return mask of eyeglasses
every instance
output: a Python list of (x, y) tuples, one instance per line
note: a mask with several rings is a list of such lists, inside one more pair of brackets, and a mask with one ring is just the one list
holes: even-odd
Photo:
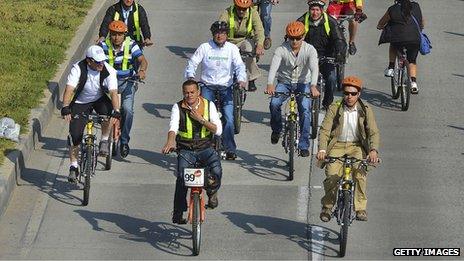
[(97, 61), (92, 58), (90, 58), (91, 61), (97, 65), (103, 65), (104, 63), (104, 61), (97, 62)]
[(345, 96), (357, 96), (359, 92), (351, 92), (345, 91), (343, 92)]
[(287, 38), (291, 41), (299, 41), (303, 39), (303, 36), (299, 36), (301, 37), (289, 37)]

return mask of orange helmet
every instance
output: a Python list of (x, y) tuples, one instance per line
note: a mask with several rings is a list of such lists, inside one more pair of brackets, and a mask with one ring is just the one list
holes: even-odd
[(345, 77), (342, 83), (343, 86), (351, 86), (357, 88), (359, 92), (362, 88), (362, 80), (356, 76), (347, 76), (349, 77)]
[(112, 21), (109, 25), (109, 30), (114, 32), (125, 33), (127, 32), (127, 28), (126, 24), (122, 21), (118, 20), (114, 21)]
[(234, 0), (234, 4), (238, 7), (243, 8), (247, 8), (251, 7), (253, 3), (252, 0)]
[(294, 21), (294, 22), (289, 23), (286, 28), (286, 35), (289, 37), (298, 37), (302, 36), (305, 32), (305, 27), (303, 23), (298, 21)]

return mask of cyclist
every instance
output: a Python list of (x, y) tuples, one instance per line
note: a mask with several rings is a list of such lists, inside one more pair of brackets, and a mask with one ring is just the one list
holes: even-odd
[[(117, 92), (117, 82), (116, 71), (109, 64), (105, 62), (106, 57), (101, 47), (93, 45), (86, 50), (86, 58), (74, 64), (68, 76), (66, 86), (63, 97), (63, 106), (61, 110), (61, 115), (69, 124), (68, 144), (70, 145), (70, 164), (68, 182), (75, 182), (79, 173), (78, 166), (78, 162), (79, 146), (81, 142), (86, 122), (83, 117), (73, 117), (82, 113), (89, 114), (94, 110), (99, 114), (111, 116), (111, 121), (102, 123), (102, 136), (99, 146), (101, 154), (107, 154), (109, 146), (108, 141), (110, 133), (110, 124), (114, 124), (116, 119), (120, 119), (121, 115), (119, 111), (119, 100)], [(109, 92), (111, 100), (105, 93)]]
[[(121, 141), (120, 151), (121, 157), (126, 158), (130, 151), (129, 144), (131, 127), (132, 127), (134, 111), (133, 108), (136, 89), (136, 84), (133, 82), (123, 80), (126, 78), (137, 74), (142, 80), (145, 79), (148, 63), (136, 42), (129, 37), (125, 35), (127, 31), (127, 26), (121, 21), (112, 21), (109, 25), (110, 36), (106, 40), (99, 43), (106, 55), (108, 63), (117, 70), (118, 84), (118, 91), (121, 95), (123, 123), (120, 143)], [(134, 71), (137, 67), (138, 72)]]
[[(340, 15), (355, 15), (354, 19), (349, 21), (349, 48), (348, 50), (350, 55), (356, 55), (357, 49), (355, 43), (355, 39), (357, 31), (358, 25), (358, 21), (360, 22), (368, 17), (363, 13), (363, 0), (330, 0), (327, 10), (327, 13), (336, 18)], [(325, 2), (329, 1), (329, 0), (325, 0)]]
[(272, 41), (270, 35), (271, 28), (272, 22), (271, 12), (272, 10), (272, 6), (278, 4), (280, 0), (255, 0), (255, 6), (256, 4), (259, 8), (259, 12), (261, 20), (263, 24), (264, 32), (265, 37), (263, 45), (264, 49), (267, 50), (272, 46)]
[[(345, 63), (346, 43), (344, 36), (340, 30), (335, 19), (330, 16), (323, 10), (324, 6), (324, 2), (319, 0), (308, 0), (309, 11), (303, 15), (297, 20), (304, 23), (306, 32), (305, 41), (316, 48), (319, 57), (334, 57), (337, 63)], [(327, 109), (332, 102), (335, 88), (337, 83), (336, 68), (334, 64), (326, 63), (322, 63), (320, 69), (320, 71), (326, 83), (325, 94), (322, 103), (324, 109)]]
[(148, 21), (147, 14), (144, 8), (140, 4), (135, 2), (135, 0), (119, 0), (118, 2), (108, 8), (106, 12), (105, 16), (100, 26), (99, 33), (99, 37), (97, 43), (104, 41), (107, 36), (109, 32), (108, 27), (111, 22), (115, 20), (121, 20), (127, 25), (128, 29), (128, 36), (135, 40), (140, 47), (149, 46), (153, 45), (151, 38), (151, 32), (150, 27)]
[(411, 80), (411, 93), (416, 94), (419, 92), (416, 79), (417, 69), (416, 61), (420, 46), (420, 38), (419, 31), (413, 17), (414, 17), (422, 30), (424, 27), (424, 22), (419, 4), (408, 0), (397, 0), (394, 5), (390, 6), (385, 14), (380, 20), (377, 26), (379, 30), (384, 28), (388, 24), (391, 28), (391, 35), (389, 53), (389, 64), (384, 73), (386, 77), (393, 77), (395, 59), (397, 54), (397, 50), (402, 50), (404, 46), (406, 49), (407, 59), (409, 63), (408, 70)]
[[(287, 92), (291, 90), (307, 93), (310, 91), (313, 96), (319, 96), (319, 92), (317, 88), (318, 70), (318, 63), (317, 52), (313, 46), (304, 41), (305, 27), (303, 23), (296, 21), (289, 23), (286, 27), (286, 36), (288, 40), (275, 50), (269, 71), (267, 87), (265, 93), (272, 95), (276, 92)], [(300, 124), (300, 138), (298, 143), (298, 147), (300, 151), (300, 156), (305, 157), (309, 156), (309, 133), (311, 121), (311, 99), (306, 97), (302, 96), (297, 99)], [(271, 135), (271, 143), (276, 144), (279, 139), (282, 126), (281, 105), (288, 97), (280, 96), (271, 98), (270, 105), (272, 134)], [(274, 80), (277, 73), (277, 86), (274, 86)]]
[(210, 175), (207, 182), (208, 208), (214, 208), (218, 206), (218, 202), (217, 193), (221, 184), (222, 170), (220, 159), (217, 153), (212, 147), (212, 139), (213, 135), (221, 135), (222, 129), (221, 121), (214, 103), (207, 100), (200, 96), (200, 90), (197, 82), (193, 80), (187, 80), (182, 84), (183, 99), (172, 106), (170, 127), (166, 144), (161, 151), (166, 154), (169, 153), (177, 148), (179, 151), (178, 162), (176, 186), (174, 198), (174, 209), (172, 219), (173, 223), (184, 224), (187, 222), (183, 217), (183, 212), (187, 210), (187, 201), (186, 199), (187, 189), (184, 185), (182, 174), (185, 167), (194, 167), (189, 164), (200, 162), (207, 170)]
[(222, 90), (221, 86), (231, 86), (233, 82), (233, 74), (237, 77), (238, 82), (242, 88), (246, 85), (246, 77), (245, 66), (242, 60), (237, 46), (227, 41), (227, 33), (229, 29), (227, 23), (222, 21), (215, 21), (210, 28), (213, 38), (207, 42), (200, 45), (189, 60), (185, 70), (185, 78), (194, 80), (197, 67), (201, 62), (202, 66), (201, 81), (207, 85), (207, 88), (202, 88), (201, 92), (202, 96), (211, 101), (214, 101), (214, 90), (221, 89), (220, 94), (220, 98), (222, 102), (222, 110), (225, 120), (225, 124), (223, 130), (223, 143), (226, 153), (226, 159), (233, 160), (236, 158), (236, 144), (234, 138), (233, 96), (233, 92), (232, 88), (227, 88), (226, 90)]
[[(234, 0), (234, 4), (222, 12), (219, 18), (220, 21), (224, 21), (229, 24), (228, 36), (228, 40), (239, 47), (240, 50), (247, 52), (256, 52), (256, 55), (260, 56), (264, 54), (264, 31), (262, 22), (256, 9), (252, 7), (252, 0)], [(257, 65), (256, 57), (248, 57), (245, 61), (248, 78), (248, 91), (256, 91), (255, 80), (261, 76), (261, 74)]]
[[(324, 185), (325, 194), (321, 200), (322, 206), (320, 218), (323, 222), (327, 222), (331, 219), (332, 209), (336, 199), (337, 183), (342, 174), (342, 163), (338, 161), (332, 163), (322, 164), (327, 155), (334, 157), (340, 157), (345, 155), (361, 159), (367, 156), (370, 162), (375, 163), (378, 161), (378, 154), (380, 135), (372, 109), (368, 105), (361, 101), (360, 96), (362, 88), (362, 80), (355, 76), (348, 76), (343, 81), (343, 91), (344, 99), (331, 104), (326, 114), (320, 129), (319, 142), (319, 149), (317, 155), (318, 163), (321, 167), (325, 167), (326, 178), (323, 183)], [(356, 213), (356, 219), (363, 221), (367, 221), (367, 181), (366, 174), (363, 170), (357, 169), (354, 174), (355, 185), (354, 206)]]

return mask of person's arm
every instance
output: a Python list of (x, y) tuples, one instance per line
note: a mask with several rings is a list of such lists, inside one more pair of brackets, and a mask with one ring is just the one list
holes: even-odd
[[(218, 114), (213, 103), (208, 101), (210, 104), (209, 103), (210, 109), (210, 114), (211, 121), (209, 121), (199, 114), (197, 110), (192, 110), (189, 112), (189, 116), (194, 120), (198, 122), (204, 126), (210, 131), (215, 134), (219, 136), (218, 131), (219, 126), (223, 127), (222, 126), (221, 122), (219, 120), (219, 125), (216, 118), (219, 118)], [(222, 128), (220, 131), (221, 131), (222, 134)], [(214, 119), (215, 121), (212, 120)]]
[(142, 79), (142, 80), (146, 78), (146, 72), (148, 65), (148, 63), (144, 55), (142, 55), (138, 57), (137, 60), (140, 66), (139, 65), (139, 69), (137, 75), (139, 75), (140, 79)]
[(186, 79), (195, 78), (195, 76), (196, 70), (199, 64), (203, 59), (204, 58), (204, 54), (203, 45), (200, 45), (192, 56), (188, 61), (187, 65), (185, 69), (184, 76)]
[(228, 25), (229, 23), (229, 11), (228, 13), (229, 8), (226, 8), (228, 9), (222, 11), (219, 16), (218, 21), (223, 21), (227, 23)]
[(318, 55), (316, 49), (311, 45), (310, 44), (309, 53), (309, 68), (311, 72), (311, 87), (315, 87), (317, 84), (319, 73)]
[(80, 71), (79, 67), (76, 63), (71, 69), (71, 70), (67, 78), (67, 82), (64, 93), (63, 94), (63, 105), (61, 110), (61, 114), (65, 120), (69, 122), (71, 119), (71, 111), (70, 104), (72, 100), (75, 88), (76, 88), (79, 81), (81, 71)]
[(386, 12), (379, 21), (377, 27), (377, 29), (381, 30), (387, 25), (390, 20), (389, 11), (387, 10)]
[(346, 40), (344, 35), (339, 28), (335, 19), (329, 16), (329, 20), (330, 30), (329, 39), (332, 44), (333, 42), (334, 48), (334, 55), (337, 62), (345, 63), (345, 57), (347, 45)]
[(370, 107), (366, 107), (367, 126), (366, 126), (368, 131), (367, 132), (369, 143), (368, 141), (369, 147), (369, 151), (370, 151), (374, 150), (378, 152), (380, 144), (380, 132), (376, 123), (375, 117), (373, 112), (371, 108)]
[(99, 33), (99, 38), (96, 42), (100, 42), (100, 40), (105, 39), (107, 36), (109, 31), (108, 27), (111, 21), (113, 21), (114, 15), (116, 11), (115, 6), (113, 5), (108, 8), (100, 26)]
[(275, 89), (274, 82), (276, 75), (281, 63), (282, 59), (282, 53), (283, 49), (282, 47), (278, 47), (274, 52), (273, 58), (272, 58), (270, 67), (268, 75), (267, 86), (265, 93), (272, 95), (275, 93)]
[(139, 20), (140, 25), (144, 40), (145, 42), (145, 39), (151, 39), (152, 35), (151, 34), (151, 30), (149, 24), (148, 17), (145, 9), (139, 4), (138, 3), (139, 14), (140, 22)]
[(247, 79), (246, 71), (246, 67), (240, 55), (240, 52), (238, 48), (234, 45), (232, 45), (232, 53), (231, 51), (232, 57), (232, 64), (234, 69), (233, 69), (238, 81), (241, 82), (245, 83)]
[(216, 127), (214, 132), (206, 126), (206, 127), (216, 135), (219, 136), (222, 134), (222, 123), (218, 113), (215, 105), (214, 102), (210, 102), (209, 107), (210, 105), (210, 120), (211, 124), (215, 125), (215, 127)]
[(363, 1), (361, 0), (357, 0), (355, 1), (356, 5), (356, 9), (358, 9), (362, 10), (363, 8)]
[(333, 123), (337, 109), (332, 106), (330, 106), (326, 113), (319, 131), (318, 144), (318, 152), (317, 157), (320, 161), (324, 159), (327, 152), (328, 142), (329, 144), (330, 133), (332, 129), (333, 125)]
[(179, 127), (179, 122), (180, 118), (178, 105), (174, 104), (171, 111), (170, 126), (167, 137), (167, 141), (162, 150), (162, 153), (167, 154), (175, 150), (176, 146), (176, 137)]
[(264, 49), (263, 49), (265, 37), (264, 32), (264, 28), (260, 17), (259, 14), (256, 9), (250, 7), (250, 11), (252, 16), (252, 25), (255, 37), (257, 43), (257, 47), (256, 50), (257, 54), (262, 55)]

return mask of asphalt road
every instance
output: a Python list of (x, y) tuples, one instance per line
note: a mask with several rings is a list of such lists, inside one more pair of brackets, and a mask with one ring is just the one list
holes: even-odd
[[(102, 171), (103, 165), (99, 164), (96, 177), (92, 180), (91, 197), (88, 207), (81, 207), (82, 190), (67, 183), (68, 165), (66, 145), (67, 126), (56, 114), (47, 129), (37, 151), (32, 155), (20, 186), (16, 188), (6, 212), (0, 221), (0, 259), (178, 259), (191, 258), (191, 227), (174, 225), (170, 222), (174, 189), (175, 158), (159, 153), (165, 141), (171, 106), (181, 98), (181, 84), (187, 59), (201, 43), (208, 39), (210, 25), (230, 1), (219, 0), (169, 0), (148, 1), (140, 1), (149, 12), (155, 46), (144, 50), (149, 62), (149, 75), (145, 85), (141, 85), (136, 97), (136, 116), (132, 133), (131, 154), (124, 160), (116, 158), (111, 171)], [(391, 249), (399, 247), (458, 247), (462, 249), (464, 238), (463, 218), (464, 182), (461, 162), (464, 156), (464, 132), (462, 83), (464, 78), (463, 40), (464, 32), (458, 20), (464, 9), (464, 1), (449, 0), (438, 8), (436, 1), (426, 0), (420, 1), (426, 20), (426, 31), (432, 40), (434, 48), (431, 55), (419, 57), (418, 82), (421, 94), (412, 97), (410, 111), (402, 112), (397, 101), (391, 101), (389, 82), (383, 75), (387, 60), (387, 47), (377, 47), (379, 32), (374, 28), (390, 2), (370, 0), (367, 4), (368, 19), (360, 27), (357, 55), (350, 57), (347, 72), (359, 75), (365, 80), (366, 89), (361, 97), (373, 106), (381, 132), (381, 156), (384, 164), (369, 175), (368, 196), (369, 222), (354, 222), (350, 228), (347, 259), (394, 259)], [(207, 212), (207, 219), (203, 227), (203, 238), (200, 259), (327, 259), (338, 255), (338, 225), (334, 222), (322, 223), (319, 218), (323, 171), (311, 166), (311, 158), (297, 158), (295, 181), (286, 181), (286, 156), (280, 145), (270, 145), (268, 98), (263, 93), (272, 52), (268, 51), (260, 63), (264, 76), (258, 81), (259, 91), (248, 96), (241, 133), (237, 138), (239, 159), (232, 162), (223, 162), (223, 186), (219, 193), (219, 208)], [(273, 49), (280, 43), (285, 25), (302, 14), (306, 8), (305, 1), (286, 0), (273, 10)]]

